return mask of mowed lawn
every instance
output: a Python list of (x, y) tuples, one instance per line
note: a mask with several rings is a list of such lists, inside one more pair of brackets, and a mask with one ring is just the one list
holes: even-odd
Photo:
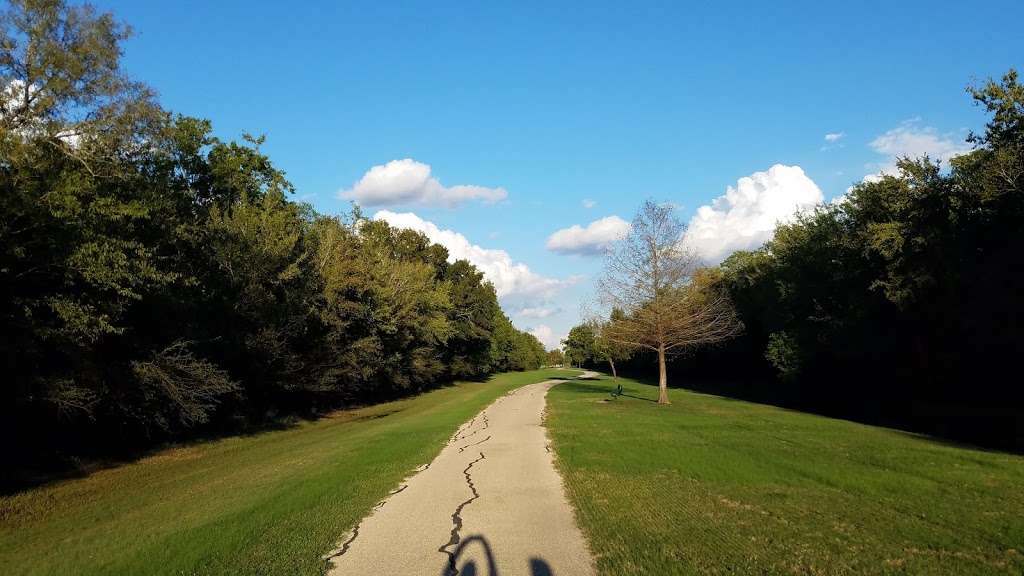
[(579, 372), (544, 370), (500, 375), (485, 383), (465, 383), (399, 401), (343, 412), (286, 430), (225, 439), (167, 450), (137, 462), (6, 497), (0, 497), (0, 566), (3, 574), (320, 574), (327, 567), (321, 556), (334, 548), (338, 539), (417, 466), (430, 462), (457, 427), (499, 396), (522, 385)]
[(936, 440), (895, 431), (682, 390), (671, 390), (672, 406), (656, 405), (657, 388), (623, 379), (626, 396), (608, 402), (611, 380), (563, 382), (549, 392), (547, 422), (570, 497), (593, 548), (601, 574), (1024, 574), (1024, 457), (948, 445)]

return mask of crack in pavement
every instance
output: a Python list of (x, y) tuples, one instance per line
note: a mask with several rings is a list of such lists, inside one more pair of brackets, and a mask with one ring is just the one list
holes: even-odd
[(478, 428), (472, 432), (457, 439), (460, 440), (465, 440), (475, 435), (480, 432), (489, 428), (489, 421), (487, 416), (486, 411), (479, 414), (484, 424), (482, 428)]
[(476, 420), (476, 416), (474, 416), (469, 422), (462, 426), (458, 429), (450, 440), (450, 443), (463, 439), (463, 436), (461, 436), (464, 432), (469, 430), (472, 427)]
[[(345, 554), (359, 535), (359, 530), (363, 521), (381, 509), (387, 502), (389, 498), (405, 490), (409, 484), (404, 484), (397, 489), (389, 493), (385, 499), (376, 504), (366, 516), (352, 530), (350, 535), (335, 552), (324, 556), (323, 559), (328, 562)], [(451, 439), (449, 444), (466, 439), (489, 427), (489, 421), (484, 411), (459, 428)], [(457, 544), (459, 540), (457, 533), (462, 523), (460, 513), (463, 507), (478, 497), (474, 486), (468, 474), (468, 470), (477, 462), (483, 458), (482, 451), (479, 458), (470, 463), (464, 472), (474, 497), (460, 505), (453, 516), (453, 522), (457, 521), (457, 527), (452, 532), (454, 540), (450, 545)], [(462, 453), (465, 449), (482, 444), (491, 439), (490, 434), (481, 441), (461, 447), (457, 452)], [(471, 433), (466, 434), (476, 422), (479, 416), (482, 420), (484, 425)], [(428, 470), (433, 462), (428, 462), (414, 470), (414, 474)], [(448, 545), (444, 545), (439, 551), (452, 555), (444, 550)], [(450, 564), (454, 564), (453, 557)]]
[(365, 519), (371, 516), (383, 507), (391, 497), (403, 491), (408, 488), (408, 484), (403, 484), (402, 486), (390, 492), (385, 499), (377, 503), (371, 510), (352, 530), (350, 537), (343, 543), (337, 552), (323, 556), (323, 560), (329, 563), (332, 559), (340, 557), (346, 553), (359, 534), (359, 529)]
[[(480, 417), (483, 421), (483, 428), (477, 428), (470, 433), (463, 437), (458, 440), (467, 440), (475, 436), (482, 431), (490, 427), (490, 422), (487, 418), (487, 412), (481, 412)], [(459, 451), (462, 452), (462, 450)]]
[(466, 449), (470, 447), (477, 446), (486, 442), (491, 439), (492, 435), (489, 435), (485, 438), (475, 443), (469, 444), (458, 449), (459, 453), (461, 453)]
[(453, 552), (448, 551), (447, 548), (458, 545), (460, 541), (460, 537), (459, 533), (462, 527), (462, 519), (461, 514), (464, 507), (476, 500), (479, 496), (469, 472), (472, 467), (478, 462), (486, 458), (484, 453), (480, 452), (479, 457), (471, 462), (463, 471), (467, 483), (473, 495), (471, 498), (459, 504), (452, 515), (453, 526), (449, 542), (441, 546), (438, 551), (448, 556), (448, 566), (444, 576), (456, 576), (460, 573), (456, 567), (456, 558)]

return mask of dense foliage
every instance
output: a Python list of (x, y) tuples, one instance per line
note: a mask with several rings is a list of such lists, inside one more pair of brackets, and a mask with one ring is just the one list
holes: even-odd
[[(776, 228), (773, 239), (758, 251), (734, 253), (711, 272), (729, 294), (746, 329), (742, 338), (676, 360), (674, 368), (693, 386), (709, 379), (748, 383), (730, 391), (773, 401), (999, 445), (1024, 447), (1024, 423), (1018, 361), (1024, 354), (1024, 303), (1024, 272), (1018, 259), (1024, 251), (1024, 89), (1013, 70), (1000, 79), (970, 90), (974, 100), (991, 114), (984, 133), (970, 136), (975, 149), (943, 166), (929, 158), (903, 158), (898, 164), (899, 173), (860, 182), (843, 198)], [(596, 359), (570, 337), (567, 355)], [(648, 369), (654, 360), (639, 352), (630, 367)]]
[(759, 251), (735, 253), (722, 264), (730, 291), (747, 327), (749, 350), (761, 352), (794, 392), (836, 409), (846, 406), (887, 419), (921, 425), (931, 431), (1010, 444), (1024, 442), (1024, 429), (1018, 416), (1024, 391), (1016, 374), (1024, 346), (1021, 329), (1024, 324), (1024, 274), (1017, 260), (1024, 249), (1024, 89), (1013, 70), (1002, 79), (971, 90), (972, 97), (992, 115), (983, 135), (972, 135), (973, 152), (953, 159), (947, 169), (926, 157), (899, 161), (899, 173), (855, 185), (845, 199), (776, 229), (773, 240)]
[(515, 329), (498, 305), (493, 287), (468, 261), (450, 262), (446, 250), (421, 234), (363, 218), (357, 208), (344, 218), (323, 215), (287, 199), (293, 186), (260, 150), (262, 139), (246, 136), (243, 142), (225, 142), (212, 135), (210, 122), (163, 111), (146, 87), (126, 78), (119, 69), (120, 44), (129, 32), (108, 15), (54, 0), (17, 0), (0, 17), (0, 354), (4, 367), (0, 420), (22, 456), (66, 449), (143, 447), (159, 440), (206, 431), (225, 431), (265, 422), (283, 414), (309, 414), (344, 403), (372, 401), (490, 372), (539, 368), (545, 356), (535, 337)]

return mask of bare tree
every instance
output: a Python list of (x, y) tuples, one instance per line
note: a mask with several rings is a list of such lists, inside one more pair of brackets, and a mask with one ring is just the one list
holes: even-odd
[(730, 301), (724, 291), (714, 284), (710, 275), (701, 273), (701, 262), (694, 252), (683, 244), (684, 226), (678, 218), (673, 207), (648, 200), (640, 207), (627, 236), (612, 247), (606, 254), (604, 275), (599, 283), (599, 296), (603, 306), (623, 311), (601, 333), (610, 341), (626, 347), (647, 349), (657, 353), (659, 368), (659, 403), (668, 404), (666, 358), (697, 346), (723, 341), (736, 335), (742, 330)]

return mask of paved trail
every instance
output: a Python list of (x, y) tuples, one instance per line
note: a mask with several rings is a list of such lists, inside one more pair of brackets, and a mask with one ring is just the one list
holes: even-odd
[(594, 575), (592, 556), (574, 518), (551, 454), (542, 421), (546, 392), (559, 381), (552, 380), (522, 387), (500, 398), (459, 429), (435, 460), (412, 476), (343, 539), (338, 549), (331, 553), (331, 576), (366, 575), (587, 576)]

